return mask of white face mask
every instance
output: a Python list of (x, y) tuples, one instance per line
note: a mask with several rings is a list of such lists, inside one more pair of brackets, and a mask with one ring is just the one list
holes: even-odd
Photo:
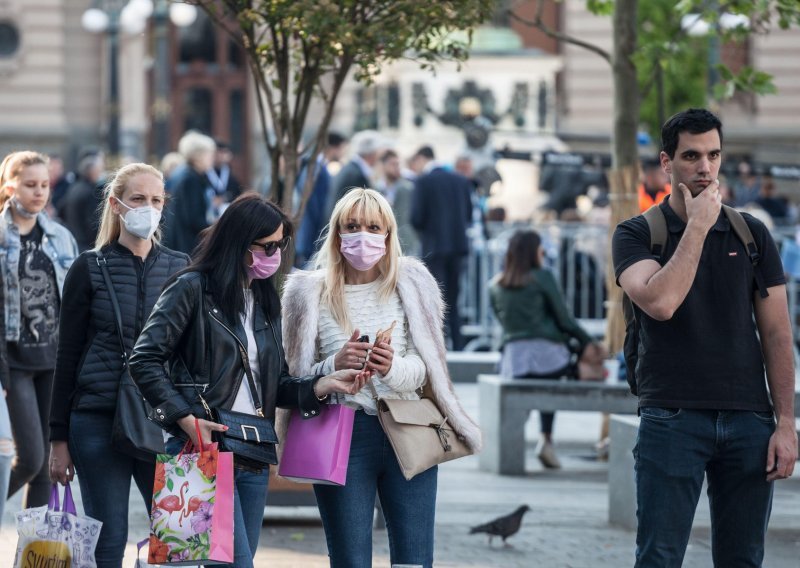
[(145, 206), (136, 208), (132, 208), (117, 200), (119, 204), (129, 210), (124, 215), (119, 214), (128, 232), (137, 237), (146, 240), (151, 238), (158, 228), (161, 217), (161, 211), (151, 206)]

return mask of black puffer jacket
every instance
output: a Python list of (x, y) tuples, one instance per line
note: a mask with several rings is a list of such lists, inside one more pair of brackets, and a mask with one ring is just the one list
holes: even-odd
[[(123, 367), (114, 313), (109, 293), (97, 261), (97, 253), (90, 250), (81, 254), (71, 266), (65, 280), (59, 325), (59, 340), (50, 417), (50, 440), (67, 440), (71, 410), (114, 413), (116, 407), (117, 392)], [(102, 249), (120, 307), (125, 349), (129, 353), (170, 276), (186, 266), (189, 259), (187, 255), (156, 245), (144, 260), (138, 257), (117, 241)]]
[[(131, 375), (154, 410), (156, 422), (171, 433), (186, 438), (175, 421), (190, 414), (203, 418), (207, 417), (200, 395), (210, 407), (231, 408), (245, 375), (239, 349), (248, 345), (242, 322), (229, 322), (217, 307), (209, 291), (205, 275), (195, 272), (183, 274), (163, 292), (137, 342), (130, 360)], [(253, 330), (258, 348), (261, 392), (264, 416), (273, 421), (276, 407), (300, 408), (304, 417), (311, 418), (319, 415), (320, 404), (313, 392), (313, 386), (320, 376), (297, 378), (289, 375), (281, 343), (281, 324), (277, 318), (270, 322), (260, 307), (256, 305)]]

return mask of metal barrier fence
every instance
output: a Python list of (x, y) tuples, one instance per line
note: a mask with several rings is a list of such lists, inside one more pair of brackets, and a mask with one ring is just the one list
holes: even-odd
[[(611, 262), (609, 247), (609, 231), (607, 226), (567, 222), (549, 222), (540, 224), (520, 223), (489, 223), (486, 228), (475, 227), (471, 229), (471, 248), (462, 277), (459, 310), (463, 322), (462, 333), (467, 340), (464, 351), (484, 351), (498, 348), (502, 331), (492, 312), (489, 300), (489, 284), (491, 279), (500, 272), (509, 240), (516, 231), (522, 229), (534, 229), (541, 235), (546, 254), (546, 266), (552, 270), (561, 287), (567, 307), (592, 336), (603, 336), (606, 313), (605, 301), (606, 297), (605, 274), (607, 262)], [(800, 337), (800, 274), (788, 274), (787, 289), (792, 326), (795, 338)], [(795, 237), (785, 228), (778, 228), (772, 234), (780, 248), (786, 240)]]
[(471, 228), (471, 248), (462, 277), (459, 311), (463, 322), (462, 331), (465, 337), (473, 338), (464, 346), (466, 351), (492, 350), (498, 346), (501, 333), (500, 327), (493, 316), (489, 301), (489, 282), (501, 270), (509, 239), (519, 229), (534, 229), (540, 234), (545, 251), (545, 264), (554, 274), (562, 289), (567, 306), (575, 317), (594, 327), (605, 318), (605, 269), (607, 257), (608, 226), (578, 223), (550, 222), (535, 225), (524, 223), (489, 223), (485, 231), (478, 227)]

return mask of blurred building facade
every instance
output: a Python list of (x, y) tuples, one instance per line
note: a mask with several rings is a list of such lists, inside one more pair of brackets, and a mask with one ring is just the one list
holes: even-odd
[[(474, 151), (480, 160), (482, 130), (489, 130), (487, 141), (496, 149), (531, 151), (558, 149), (561, 140), (575, 150), (608, 152), (613, 116), (612, 78), (607, 63), (594, 54), (572, 45), (560, 45), (539, 31), (502, 17), (502, 9), (495, 21), (476, 33), (473, 58), (460, 69), (446, 63), (435, 76), (406, 61), (385, 67), (374, 87), (366, 88), (351, 82), (342, 92), (333, 127), (346, 134), (372, 126), (393, 135), (402, 153), (429, 142), (448, 154)], [(142, 34), (119, 36), (119, 79), (120, 155), (155, 161), (164, 145), (172, 149), (185, 129), (195, 128), (230, 143), (237, 157), (233, 171), (253, 185), (265, 176), (266, 159), (252, 85), (242, 53), (202, 15), (190, 27), (179, 29), (167, 21), (151, 18)], [(62, 154), (69, 164), (83, 144), (104, 144), (109, 126), (109, 62), (107, 34), (91, 34), (81, 27), (81, 16), (94, 0), (0, 0), (0, 152), (29, 147)], [(798, 163), (800, 130), (793, 126), (800, 111), (800, 80), (795, 72), (800, 36), (796, 28), (750, 39), (746, 56), (749, 63), (774, 75), (778, 95), (737, 99), (722, 108), (728, 152), (747, 153), (765, 161)], [(568, 0), (547, 4), (542, 17), (549, 26), (611, 50), (611, 19), (588, 13), (583, 0)], [(523, 17), (533, 17), (537, 2), (528, 0), (513, 5)], [(159, 50), (159, 30), (166, 32), (167, 51)]]
[[(797, 54), (800, 50), (800, 30), (796, 27), (781, 31), (776, 24), (769, 34), (751, 36), (743, 51), (727, 54), (723, 45), (722, 60), (735, 66), (744, 63), (771, 74), (778, 90), (777, 94), (758, 97), (748, 95), (735, 97), (719, 109), (724, 126), (727, 154), (750, 155), (755, 161), (800, 164), (800, 130), (796, 125), (796, 117), (800, 115), (800, 77), (797, 72)], [(608, 64), (595, 54), (575, 45), (565, 45), (560, 51), (564, 61), (564, 69), (559, 81), (558, 120), (558, 134), (574, 149), (607, 150), (613, 121), (613, 83)], [(588, 11), (584, 0), (564, 0), (559, 25), (565, 33), (597, 45), (610, 52), (612, 48), (612, 23), (609, 17), (597, 16)]]

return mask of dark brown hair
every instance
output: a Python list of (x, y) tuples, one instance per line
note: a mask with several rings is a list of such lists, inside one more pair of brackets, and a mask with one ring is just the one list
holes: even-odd
[(505, 288), (520, 288), (530, 283), (533, 278), (531, 271), (541, 267), (539, 260), (539, 251), (541, 244), (541, 237), (536, 231), (530, 230), (516, 232), (511, 238), (506, 252), (503, 271), (500, 276), (498, 283)]

